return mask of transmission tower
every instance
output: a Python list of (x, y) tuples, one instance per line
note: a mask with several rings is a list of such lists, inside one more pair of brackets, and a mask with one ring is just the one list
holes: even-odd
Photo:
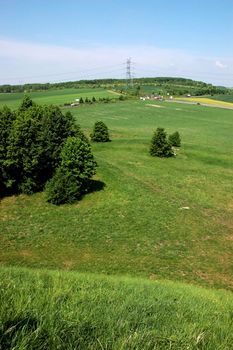
[(132, 88), (133, 86), (133, 77), (131, 67), (132, 63), (131, 58), (128, 58), (126, 62), (126, 82), (127, 88)]

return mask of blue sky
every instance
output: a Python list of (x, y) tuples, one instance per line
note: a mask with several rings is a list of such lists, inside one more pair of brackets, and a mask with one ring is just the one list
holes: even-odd
[(135, 76), (182, 76), (228, 86), (233, 86), (233, 0), (227, 0), (196, 0), (191, 1), (177, 0), (170, 1), (106, 0), (56, 0), (0, 0), (0, 84), (8, 83), (15, 84), (29, 82), (64, 81), (89, 78), (114, 77), (125, 77), (125, 62), (128, 56), (133, 58)]

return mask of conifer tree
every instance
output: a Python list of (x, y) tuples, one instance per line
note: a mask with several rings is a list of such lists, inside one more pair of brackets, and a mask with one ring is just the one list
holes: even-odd
[(177, 132), (175, 132), (169, 136), (169, 141), (172, 146), (176, 147), (180, 147), (181, 145), (181, 140), (179, 132), (175, 131)]
[(163, 157), (170, 157), (174, 156), (174, 154), (172, 148), (170, 144), (167, 140), (166, 131), (165, 133), (164, 128), (157, 128), (157, 129), (154, 133), (153, 137), (152, 138), (150, 149), (150, 153), (152, 156)]
[(91, 140), (95, 142), (108, 142), (110, 141), (109, 132), (107, 127), (104, 122), (100, 121), (97, 121), (94, 125), (93, 131), (91, 135)]
[(58, 205), (65, 203), (71, 203), (79, 199), (81, 196), (88, 188), (90, 179), (95, 173), (96, 167), (97, 165), (91, 152), (90, 145), (84, 141), (76, 137), (68, 137), (61, 151), (61, 164), (56, 170), (54, 177), (46, 184), (45, 194), (48, 202)]

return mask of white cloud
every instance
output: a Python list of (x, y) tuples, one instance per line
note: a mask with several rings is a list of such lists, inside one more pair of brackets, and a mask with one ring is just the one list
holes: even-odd
[[(203, 57), (179, 50), (171, 49), (163, 49), (151, 46), (113, 47), (106, 47), (96, 46), (87, 48), (79, 47), (75, 48), (52, 45), (45, 45), (0, 38), (0, 84), (10, 83), (15, 84), (30, 82), (45, 82), (112, 77), (125, 78), (125, 62), (127, 57), (131, 57), (135, 63), (134, 66), (135, 76), (139, 77), (144, 76), (182, 76), (224, 85), (233, 85), (230, 79), (230, 69), (233, 65), (233, 60), (223, 58), (209, 57)], [(225, 68), (224, 73), (218, 69)], [(228, 63), (223, 65), (222, 61)]]
[(227, 65), (222, 63), (221, 61), (217, 60), (215, 63), (216, 67), (221, 68), (222, 69), (227, 68)]

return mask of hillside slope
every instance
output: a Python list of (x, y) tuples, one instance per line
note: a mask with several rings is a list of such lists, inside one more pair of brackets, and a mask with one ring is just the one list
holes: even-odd
[(151, 281), (140, 279), (132, 279), (80, 274), (68, 272), (57, 272), (10, 268), (1, 268), (0, 273), (0, 319), (1, 323), (0, 334), (1, 349), (117, 349), (145, 349), (232, 349), (233, 338), (232, 325), (232, 319), (233, 299), (232, 294), (221, 291), (214, 291), (188, 285), (162, 281)]

